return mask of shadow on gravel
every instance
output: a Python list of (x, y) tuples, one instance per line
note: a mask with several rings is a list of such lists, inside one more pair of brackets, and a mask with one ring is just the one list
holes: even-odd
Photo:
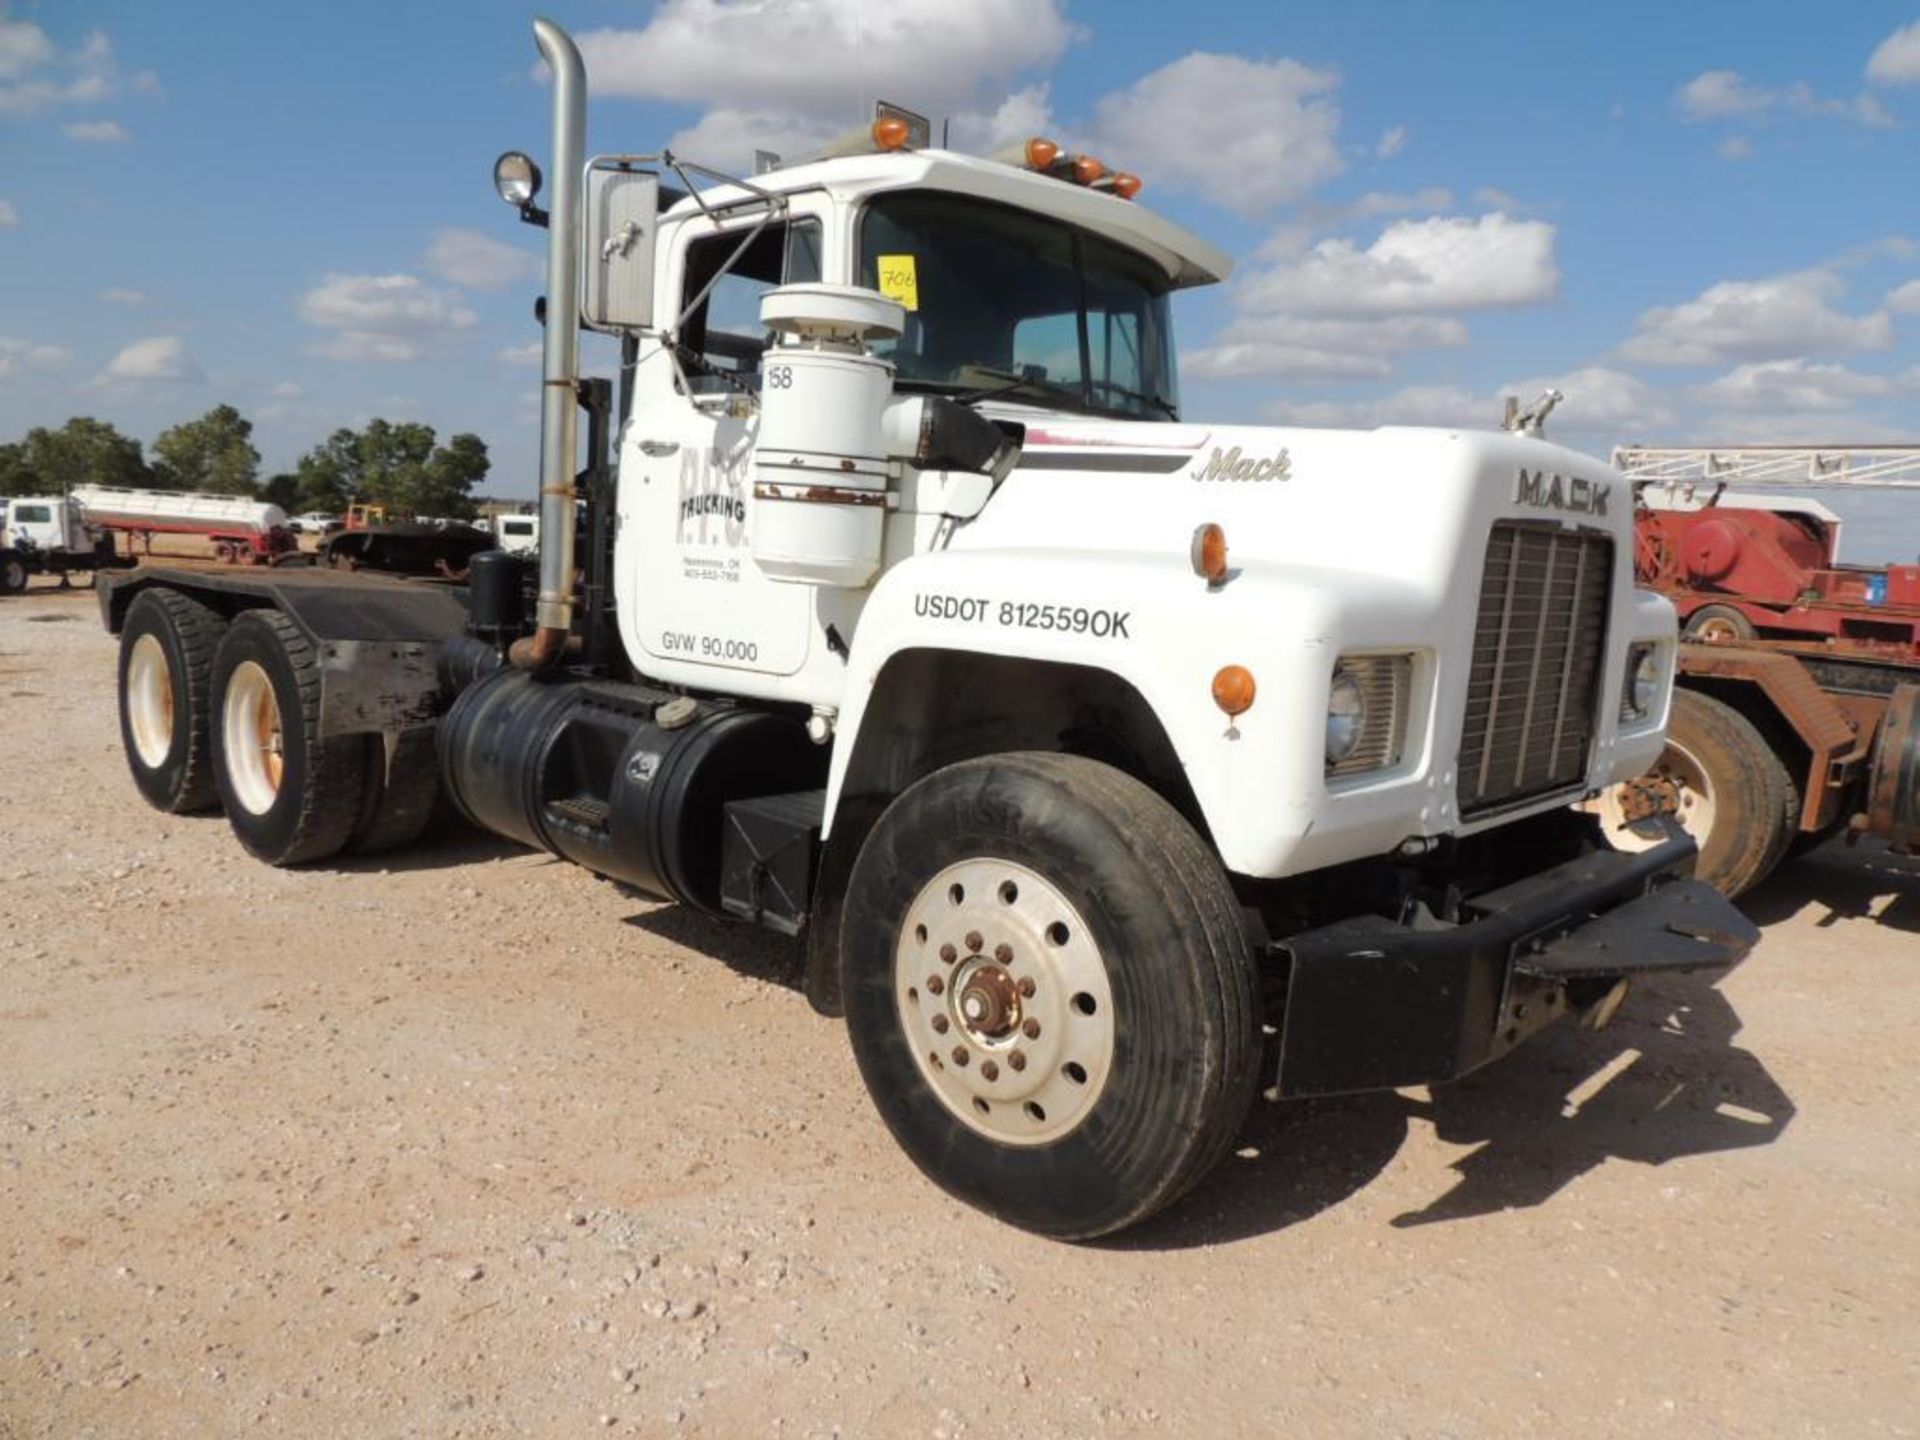
[(1858, 918), (1901, 930), (1920, 934), (1920, 857), (1896, 855), (1879, 842), (1866, 841), (1852, 847), (1835, 840), (1784, 865), (1761, 886), (1741, 899), (1741, 906), (1755, 922), (1764, 926), (1782, 921), (1813, 905), (1826, 910), (1816, 923), (1825, 928)]
[(1597, 1033), (1565, 1023), (1540, 1035), (1511, 1055), (1420, 1100), (1416, 1091), (1257, 1105), (1235, 1152), (1170, 1212), (1107, 1243), (1128, 1251), (1180, 1249), (1244, 1239), (1286, 1228), (1348, 1199), (1387, 1168), (1415, 1119), (1426, 1119), (1447, 1144), (1477, 1146), (1454, 1165), (1459, 1182), (1425, 1207), (1393, 1218), (1403, 1228), (1537, 1206), (1609, 1159), (1656, 1166), (1677, 1158), (1769, 1144), (1783, 1132), (1796, 1108), (1757, 1057), (1731, 1043), (1741, 1025), (1730, 1004), (1709, 982), (1684, 978), (1646, 985), (1633, 995), (1609, 1029)]
[[(625, 917), (624, 923), (718, 961), (745, 977), (801, 991), (804, 979), (804, 950), (799, 941), (754, 926), (718, 921), (684, 905), (660, 904), (657, 908)], [(625, 893), (644, 899), (638, 892), (622, 887)]]
[(438, 870), (537, 853), (513, 841), (454, 821), (444, 823), (436, 821), (426, 836), (411, 846), (366, 856), (343, 856), (311, 867), (344, 874), (397, 873)]

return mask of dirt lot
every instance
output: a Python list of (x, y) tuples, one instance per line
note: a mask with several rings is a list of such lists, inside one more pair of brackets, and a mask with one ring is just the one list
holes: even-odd
[(869, 1110), (840, 1030), (807, 1009), (786, 946), (648, 904), (581, 871), (464, 834), (380, 864), (275, 873), (242, 856), (219, 818), (163, 818), (138, 803), (119, 754), (112, 649), (87, 595), (35, 590), (0, 612), (0, 1437), (509, 1435), (796, 1436), (1901, 1436), (1920, 1430), (1920, 1124), (1912, 1101), (1920, 1010), (1920, 864), (1838, 848), (1804, 860), (1756, 899), (1764, 947), (1730, 978), (1643, 990), (1605, 1034), (1556, 1030), (1506, 1062), (1448, 1090), (1257, 1108), (1238, 1155), (1173, 1215), (1106, 1248), (1066, 1248), (1004, 1229), (943, 1199), (896, 1152)]

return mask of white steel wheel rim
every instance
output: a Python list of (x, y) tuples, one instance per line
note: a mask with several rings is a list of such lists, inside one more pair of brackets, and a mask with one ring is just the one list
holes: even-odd
[(1056, 1141), (1076, 1130), (1092, 1111), (1113, 1068), (1116, 1018), (1107, 970), (1090, 930), (1071, 902), (1043, 876), (1009, 860), (979, 859), (948, 866), (927, 883), (909, 907), (895, 952), (895, 998), (903, 1031), (921, 1074), (947, 1111), (970, 1129), (1000, 1144), (1031, 1147)]
[(270, 677), (256, 661), (242, 661), (231, 673), (224, 693), (222, 722), (227, 774), (236, 799), (253, 815), (267, 814), (277, 798), (284, 770), (283, 733), (279, 708)]
[(28, 577), (24, 562), (10, 556), (5, 563), (5, 587), (12, 590), (24, 589)]
[(1740, 629), (1735, 622), (1723, 616), (1711, 616), (1699, 622), (1692, 632), (1693, 638), (1702, 641), (1718, 643), (1736, 642), (1742, 638)]
[[(1704, 766), (1685, 748), (1669, 738), (1658, 763), (1642, 780), (1650, 779), (1672, 785), (1676, 796), (1675, 820), (1703, 851), (1712, 831), (1718, 809), (1713, 789)], [(1627, 853), (1641, 853), (1663, 842), (1667, 838), (1661, 827), (1628, 819), (1625, 804), (1627, 785), (1614, 785), (1603, 791), (1595, 804), (1606, 837), (1614, 849)]]
[(154, 634), (144, 633), (135, 640), (129, 656), (125, 681), (129, 727), (138, 759), (150, 769), (161, 767), (172, 749), (175, 717), (171, 668), (164, 648)]

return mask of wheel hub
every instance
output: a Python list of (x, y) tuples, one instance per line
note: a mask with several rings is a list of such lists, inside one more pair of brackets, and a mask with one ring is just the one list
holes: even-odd
[(1114, 1003), (1104, 963), (1086, 923), (1062, 892), (1038, 873), (1009, 861), (979, 860), (951, 865), (928, 882), (908, 910), (896, 952), (896, 994), (903, 1031), (925, 1080), (947, 1110), (970, 1128), (1002, 1143), (1032, 1145), (1057, 1140), (1085, 1121), (1112, 1068), (1115, 1048)]

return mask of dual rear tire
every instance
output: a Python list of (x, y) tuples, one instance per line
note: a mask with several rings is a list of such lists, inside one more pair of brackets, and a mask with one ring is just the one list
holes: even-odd
[(346, 851), (371, 853), (409, 843), (423, 831), (435, 808), (437, 783), (432, 730), (406, 731), (392, 743), (372, 734), (321, 735), (320, 723), (321, 656), (290, 616), (268, 609), (245, 610), (230, 620), (185, 593), (158, 587), (144, 591), (131, 603), (122, 629), (119, 692), (123, 743), (134, 782), (148, 802), (168, 813), (191, 813), (221, 806), (244, 849), (269, 864), (286, 866), (322, 860)]

